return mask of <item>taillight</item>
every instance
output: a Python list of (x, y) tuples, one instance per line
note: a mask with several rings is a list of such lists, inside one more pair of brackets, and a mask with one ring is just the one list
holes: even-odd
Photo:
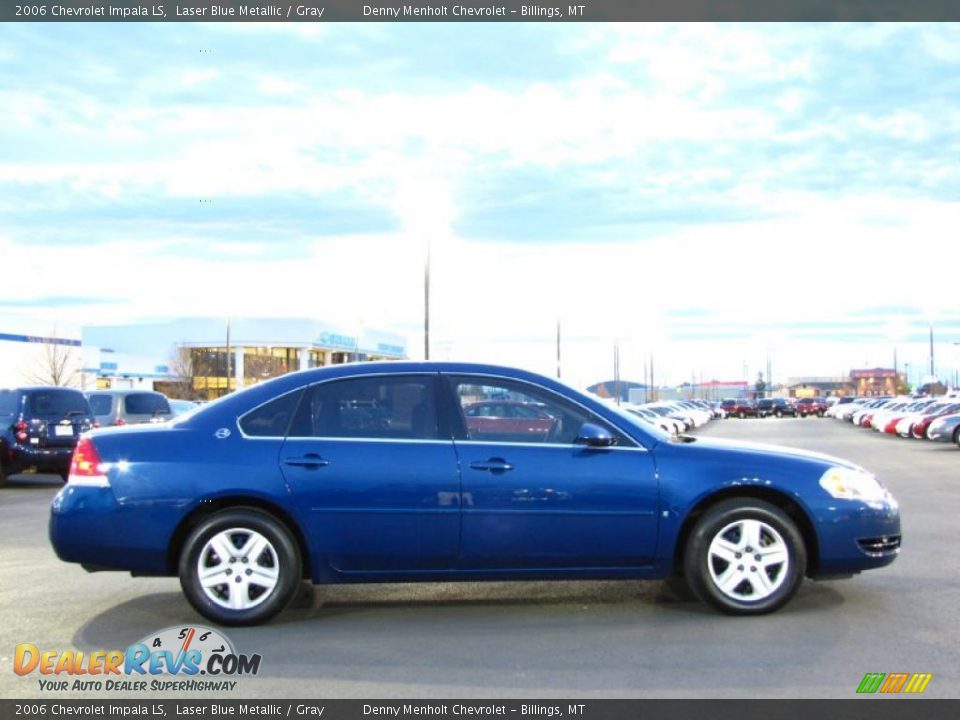
[(122, 426), (126, 424), (125, 419), (121, 418), (118, 418), (115, 423), (116, 426)]
[(22, 421), (15, 424), (14, 428), (16, 432), (15, 436), (18, 441), (22, 442), (28, 439), (28, 435), (27, 431), (28, 429), (28, 424)]
[(103, 464), (95, 446), (90, 438), (81, 437), (74, 451), (68, 480), (69, 484), (102, 487), (109, 487), (109, 481), (104, 473)]

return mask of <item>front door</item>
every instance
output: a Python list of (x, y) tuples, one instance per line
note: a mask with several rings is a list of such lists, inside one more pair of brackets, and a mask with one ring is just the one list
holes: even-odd
[[(587, 409), (554, 392), (532, 384), (485, 376), (450, 376), (447, 381), (454, 409), (455, 443), (462, 473), (463, 513), (459, 567), (480, 569), (595, 568), (640, 567), (652, 564), (657, 541), (659, 494), (652, 454)], [(580, 428), (587, 421), (610, 429), (618, 438), (618, 445), (607, 448), (590, 448), (574, 443)]]

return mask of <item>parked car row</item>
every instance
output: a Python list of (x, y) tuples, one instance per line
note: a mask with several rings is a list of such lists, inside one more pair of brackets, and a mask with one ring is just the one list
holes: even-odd
[(828, 399), (819, 397), (809, 398), (793, 398), (771, 397), (754, 400), (746, 398), (721, 400), (720, 408), (725, 412), (724, 416), (740, 418), (789, 417), (823, 417), (829, 406)]
[(715, 418), (726, 416), (722, 411), (718, 411), (704, 400), (689, 400), (662, 401), (637, 404), (625, 403), (620, 408), (638, 417), (668, 433), (675, 435), (703, 425)]
[(71, 388), (51, 386), (34, 386), (0, 390), (0, 487), (8, 476), (29, 471), (59, 474), (66, 482), (73, 453), (81, 433), (94, 428), (134, 424), (164, 422), (185, 411), (196, 408), (197, 404), (190, 401), (172, 401), (160, 392), (126, 389), (89, 391), (85, 393)]
[(923, 439), (954, 443), (960, 446), (960, 395), (918, 398), (905, 396), (872, 398), (853, 398), (846, 402), (838, 403), (827, 414), (837, 419), (849, 422), (860, 427), (870, 428), (876, 431), (906, 438)]

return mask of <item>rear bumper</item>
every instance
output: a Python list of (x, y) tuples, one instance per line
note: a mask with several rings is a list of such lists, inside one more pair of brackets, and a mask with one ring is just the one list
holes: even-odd
[(169, 535), (159, 531), (149, 519), (145, 521), (142, 508), (138, 511), (118, 504), (111, 488), (77, 486), (68, 483), (53, 500), (49, 525), (49, 537), (56, 554), (61, 560), (105, 570), (123, 570), (141, 574), (158, 575), (167, 574), (167, 540)]
[(69, 470), (75, 446), (53, 447), (38, 447), (26, 445), (14, 445), (8, 449), (8, 457), (5, 464), (17, 471), (34, 470), (41, 472), (65, 472)]

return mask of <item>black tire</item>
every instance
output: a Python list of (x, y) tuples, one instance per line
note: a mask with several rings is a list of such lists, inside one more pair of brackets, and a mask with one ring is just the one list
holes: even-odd
[(783, 413), (782, 411), (778, 409), (775, 413), (775, 415), (778, 419), (783, 417)]
[[(806, 571), (807, 555), (803, 539), (794, 522), (779, 508), (766, 502), (749, 498), (733, 498), (721, 502), (707, 510), (695, 525), (686, 545), (683, 564), (685, 577), (691, 589), (701, 601), (727, 614), (740, 615), (756, 615), (770, 613), (785, 605), (800, 586)], [(715, 539), (725, 539), (732, 545), (730, 538), (740, 533), (738, 542), (747, 542), (742, 533), (743, 521), (757, 521), (758, 536), (772, 551), (778, 544), (786, 556), (785, 561), (766, 568), (750, 564), (757, 557), (744, 553), (735, 557), (745, 560), (742, 566), (710, 555), (711, 545)], [(717, 585), (729, 568), (734, 573), (730, 576), (736, 584), (724, 590)], [(764, 573), (770, 590), (766, 591), (760, 586), (759, 577), (750, 572)], [(754, 601), (750, 596), (754, 593), (764, 595)], [(756, 548), (744, 548), (756, 553)]]
[(1, 463), (0, 466), (0, 487), (1, 487), (5, 486), (6, 482), (6, 478), (7, 476)]
[[(215, 513), (202, 521), (188, 536), (181, 551), (178, 570), (182, 589), (191, 605), (203, 616), (221, 625), (254, 625), (268, 621), (288, 606), (294, 597), (302, 579), (302, 562), (298, 546), (288, 529), (270, 514), (253, 508), (236, 508)], [(237, 542), (252, 538), (254, 532), (269, 543), (256, 559), (234, 558), (224, 572), (229, 578), (208, 593), (201, 584), (198, 575), (201, 553), (206, 555), (205, 561), (212, 559), (220, 561), (209, 567), (215, 568), (221, 564), (228, 565), (207, 545), (215, 537), (227, 532), (239, 553)], [(249, 576), (259, 568), (268, 571), (276, 570), (277, 579), (271, 590), (265, 590), (254, 581), (249, 589), (239, 573)], [(243, 584), (245, 599), (249, 606), (241, 609), (233, 609), (221, 604), (231, 597), (234, 579)], [(221, 598), (218, 603), (210, 595)]]

